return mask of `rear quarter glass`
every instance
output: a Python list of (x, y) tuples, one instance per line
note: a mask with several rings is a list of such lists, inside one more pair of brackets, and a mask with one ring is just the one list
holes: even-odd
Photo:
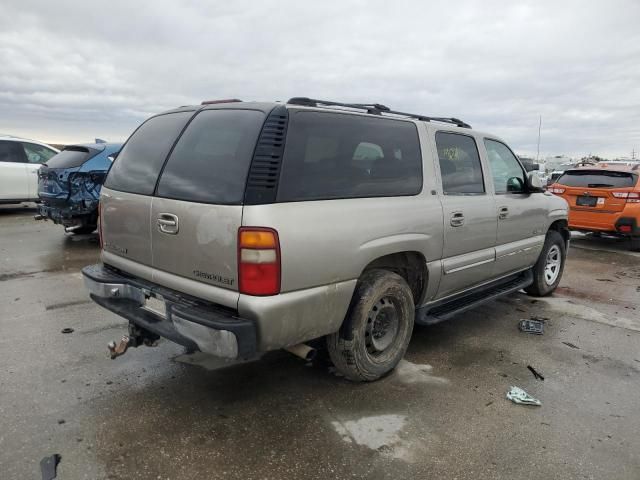
[(417, 129), (414, 123), (400, 120), (334, 113), (298, 111), (290, 116), (277, 198), (279, 202), (349, 198), (417, 195), (422, 190), (422, 160)]
[(145, 195), (151, 195), (154, 191), (158, 176), (170, 150), (182, 130), (194, 113), (191, 111), (166, 114), (153, 117), (141, 125), (131, 136), (112, 165), (104, 187), (114, 190)]
[(191, 121), (170, 155), (159, 181), (157, 195), (161, 197), (202, 203), (223, 204), (242, 204), (247, 176), (258, 136), (266, 115), (262, 111), (224, 109), (202, 111)]

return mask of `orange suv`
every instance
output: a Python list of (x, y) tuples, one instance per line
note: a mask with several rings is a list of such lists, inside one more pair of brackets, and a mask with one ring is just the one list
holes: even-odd
[(592, 232), (603, 232), (620, 235), (630, 238), (632, 251), (640, 251), (640, 186), (638, 179), (640, 172), (640, 164), (633, 166), (604, 164), (566, 170), (547, 191), (564, 198), (569, 203), (569, 229), (574, 230)]

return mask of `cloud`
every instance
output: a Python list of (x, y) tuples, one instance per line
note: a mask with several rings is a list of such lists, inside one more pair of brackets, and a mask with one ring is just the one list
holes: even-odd
[(590, 153), (608, 156), (629, 155), (632, 148), (640, 149), (640, 31), (636, 21), (640, 16), (640, 3), (634, 0), (605, 2), (499, 1), (422, 2), (418, 1), (322, 1), (146, 2), (4, 1), (0, 28), (0, 131), (60, 142), (84, 141), (97, 137), (122, 140), (148, 115), (174, 107), (213, 98), (237, 97), (249, 100), (284, 100), (295, 95), (350, 101), (374, 101), (407, 111), (463, 118), (475, 127), (502, 136), (521, 154), (535, 153), (539, 115), (543, 120), (541, 152), (580, 156)]

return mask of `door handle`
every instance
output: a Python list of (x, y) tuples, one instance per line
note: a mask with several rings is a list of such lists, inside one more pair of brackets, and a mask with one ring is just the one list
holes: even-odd
[(157, 220), (157, 224), (159, 229), (162, 233), (171, 234), (177, 234), (179, 229), (179, 222), (177, 216), (169, 213), (160, 213)]
[(458, 227), (463, 225), (464, 223), (464, 216), (462, 212), (453, 212), (451, 216), (450, 221), (450, 225), (453, 227)]
[(505, 219), (508, 217), (509, 211), (508, 207), (504, 206), (503, 206), (499, 208), (499, 212), (498, 217), (500, 219)]

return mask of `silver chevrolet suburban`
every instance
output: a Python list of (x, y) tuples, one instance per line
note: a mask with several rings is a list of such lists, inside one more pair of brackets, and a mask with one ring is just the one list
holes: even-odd
[(569, 241), (567, 202), (543, 191), (537, 175), (527, 173), (512, 150), (498, 137), (476, 131), (461, 120), (397, 112), (379, 104), (350, 104), (297, 97), (285, 103), (217, 101), (179, 108), (150, 118), (133, 133), (114, 162), (101, 193), (100, 212), (102, 263), (83, 268), (84, 280), (94, 302), (130, 320), (128, 341), (134, 346), (164, 337), (188, 348), (227, 358), (252, 358), (270, 350), (297, 347), (323, 339), (333, 363), (349, 380), (372, 381), (391, 371), (405, 354), (414, 326), (436, 323), (499, 296), (522, 289), (537, 297), (552, 293), (561, 279)]

